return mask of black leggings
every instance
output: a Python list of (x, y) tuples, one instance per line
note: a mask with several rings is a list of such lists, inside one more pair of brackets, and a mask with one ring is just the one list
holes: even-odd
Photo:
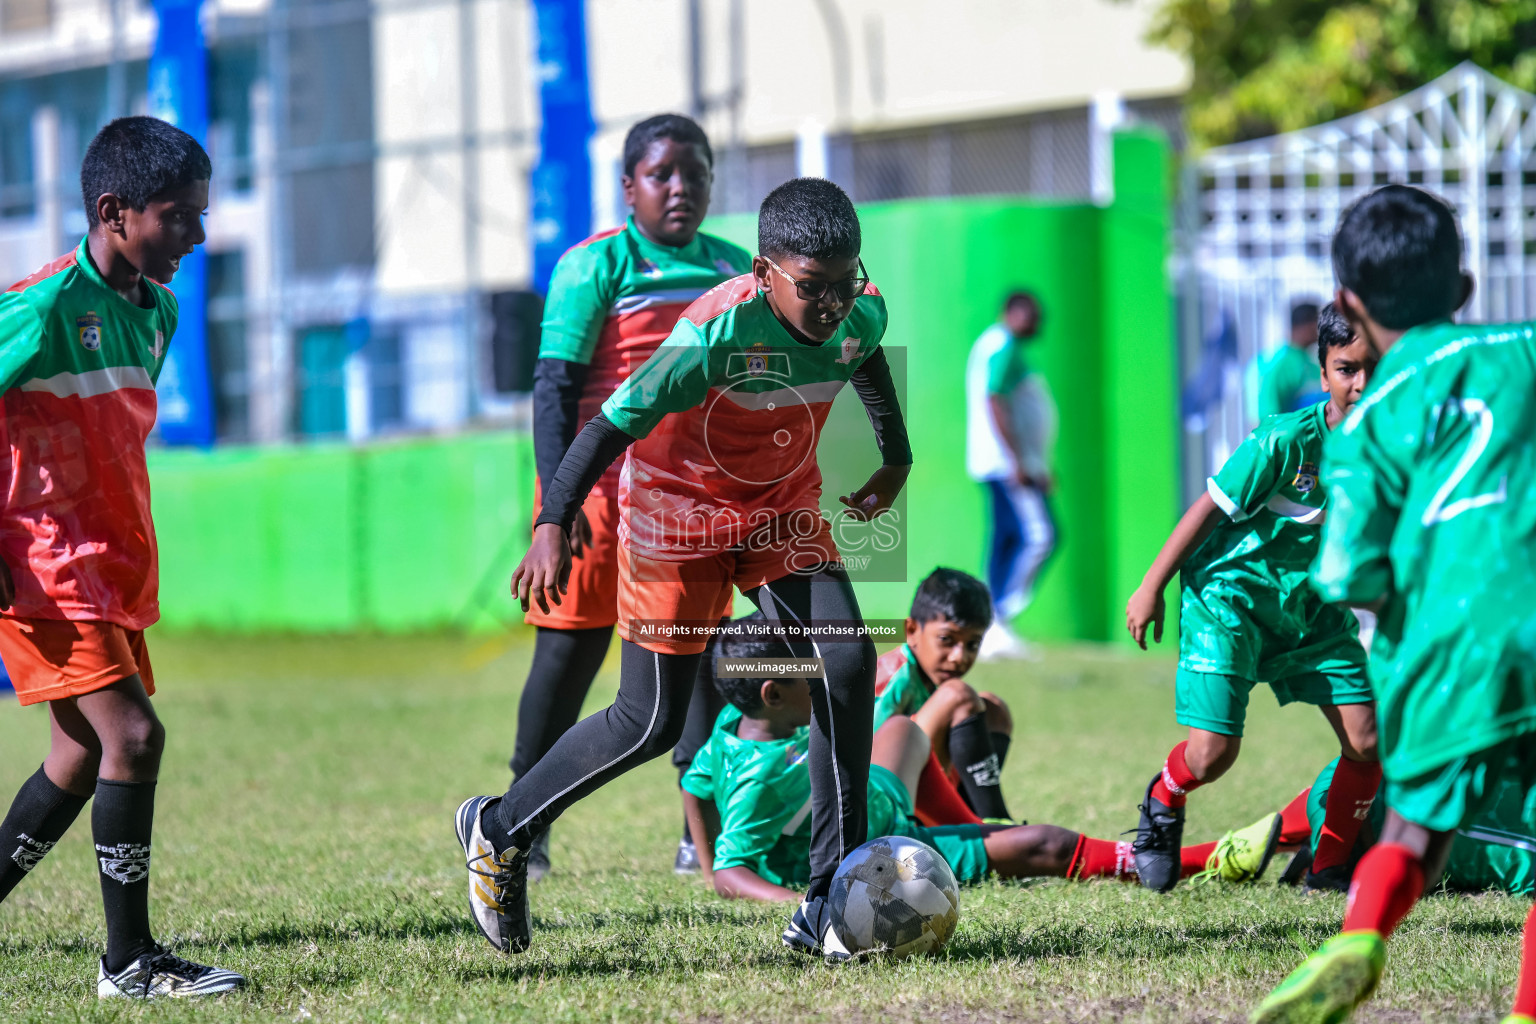
[[(494, 811), (503, 834), (495, 839), (524, 849), (568, 807), (631, 768), (664, 753), (682, 734), (703, 654), (661, 654), (623, 640), (619, 692), (612, 706), (577, 723), (556, 741), (547, 755), (518, 777)], [(823, 895), (842, 857), (866, 840), (866, 797), (872, 730), (875, 653), (872, 641), (863, 636), (843, 642), (799, 642), (793, 645), (797, 656), (821, 657), (825, 660), (826, 680), (811, 680), (813, 716), (808, 763), (812, 792), (811, 895)], [(788, 622), (862, 621), (853, 589), (843, 569), (825, 566), (813, 572), (787, 576), (746, 593), (769, 620)]]
[[(550, 750), (558, 739), (578, 721), (582, 706), (609, 647), (613, 628), (561, 629), (540, 626), (537, 631), (533, 657), (519, 703), (515, 744), (510, 766), (514, 779), (522, 776)], [(673, 752), (672, 762), (681, 773), (690, 765), (693, 757), (707, 740), (722, 705), (709, 672), (701, 671), (688, 709), (685, 728)]]

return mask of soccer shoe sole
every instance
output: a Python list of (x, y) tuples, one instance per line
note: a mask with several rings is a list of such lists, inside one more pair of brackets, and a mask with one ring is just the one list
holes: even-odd
[(519, 953), (526, 950), (531, 942), (531, 921), (526, 922), (522, 935), (513, 934), (500, 938), (490, 932), (481, 920), (476, 901), (485, 902), (476, 892), (477, 881), (483, 888), (488, 880), (468, 867), (471, 862), (484, 856), (472, 850), (476, 832), (480, 826), (480, 813), (485, 804), (494, 798), (482, 796), (468, 798), (460, 805), (455, 817), (455, 834), (464, 853), (467, 871), (469, 875), (468, 896), (470, 915), (478, 930), (490, 945), (504, 953)]
[(1379, 979), (1379, 974), (1369, 958), (1348, 952), (1340, 952), (1319, 968), (1307, 979), (1283, 995), (1272, 995), (1250, 1016), (1250, 1024), (1341, 1024), (1349, 1019), (1356, 1007), (1371, 995)]
[(1271, 862), (1276, 854), (1283, 825), (1283, 817), (1275, 813), (1270, 832), (1266, 842), (1265, 851), (1260, 864), (1251, 877), (1245, 881), (1256, 882), (1262, 878)]

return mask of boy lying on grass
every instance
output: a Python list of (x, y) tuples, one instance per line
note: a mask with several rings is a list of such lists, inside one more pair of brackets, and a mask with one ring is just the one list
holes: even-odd
[[(728, 704), (682, 781), (690, 826), (704, 875), (722, 897), (796, 901), (809, 875), (810, 785), (807, 758), (811, 702), (807, 679), (782, 676), (732, 676), (724, 673), (733, 661), (795, 660), (781, 641), (725, 630), (717, 642), (716, 685)], [(969, 824), (924, 827), (914, 818), (914, 792), (931, 753), (929, 737), (911, 718), (895, 715), (886, 720), (874, 736), (868, 792), (868, 839), (895, 834), (915, 838), (940, 851), (961, 883), (979, 882), (992, 873), (1002, 878), (1049, 876), (1079, 879), (1110, 876), (1135, 880), (1128, 842), (1095, 839), (1054, 825), (997, 826)], [(1184, 848), (1181, 859), (1185, 876), (1203, 872), (1229, 881), (1250, 881), (1262, 875), (1276, 847), (1275, 814), (1269, 814), (1253, 825), (1214, 842)]]

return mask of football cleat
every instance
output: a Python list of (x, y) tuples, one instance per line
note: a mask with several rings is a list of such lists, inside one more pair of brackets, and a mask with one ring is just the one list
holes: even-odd
[(1310, 845), (1299, 848), (1291, 859), (1279, 880), (1280, 885), (1297, 886), (1301, 885), (1305, 875), (1310, 869), (1312, 861), (1312, 851)]
[(694, 842), (690, 836), (684, 836), (679, 841), (673, 867), (674, 873), (678, 875), (692, 875), (701, 873), (701, 867)]
[(1501, 1020), (1501, 1024), (1536, 1024), (1536, 1017), (1518, 1013), (1511, 1013)]
[(548, 829), (535, 838), (529, 849), (527, 875), (529, 882), (540, 882), (551, 873), (551, 866), (549, 854), (550, 836)]
[(1356, 1007), (1372, 994), (1380, 978), (1385, 964), (1385, 942), (1377, 931), (1354, 931), (1339, 934), (1328, 941), (1270, 993), (1250, 1017), (1250, 1024), (1341, 1024), (1349, 1018)]
[(820, 955), (829, 963), (846, 962), (853, 957), (832, 926), (830, 908), (824, 899), (817, 897), (804, 900), (799, 904), (781, 938), (785, 946), (813, 956)]
[(97, 994), (99, 998), (118, 998), (149, 999), (166, 997), (183, 998), (221, 994), (245, 986), (246, 978), (234, 972), (188, 961), (157, 945), (118, 972), (108, 972), (103, 958), (99, 963)]
[(1347, 893), (1351, 885), (1353, 870), (1352, 864), (1341, 863), (1318, 870), (1312, 870), (1309, 865), (1303, 880), (1303, 892), (1307, 894), (1330, 893), (1334, 892)]
[(1278, 845), (1282, 820), (1280, 814), (1270, 814), (1244, 829), (1229, 832), (1222, 836), (1207, 862), (1205, 870), (1192, 877), (1191, 882), (1217, 879), (1234, 883), (1253, 882), (1260, 878), (1268, 867)]
[(1140, 818), (1132, 848), (1137, 874), (1143, 886), (1159, 892), (1169, 892), (1178, 881), (1181, 875), (1180, 852), (1185, 814), (1184, 807), (1172, 808), (1155, 799), (1150, 791), (1161, 776), (1157, 774), (1149, 784), (1143, 803), (1139, 806)]
[(469, 798), (461, 804), (456, 815), (456, 835), (463, 849), (468, 871), (468, 890), (471, 915), (482, 935), (502, 953), (517, 953), (527, 949), (531, 941), (531, 911), (527, 894), (529, 857), (526, 851), (511, 848), (498, 855), (483, 831), (482, 816), (485, 809), (500, 798), (481, 796)]

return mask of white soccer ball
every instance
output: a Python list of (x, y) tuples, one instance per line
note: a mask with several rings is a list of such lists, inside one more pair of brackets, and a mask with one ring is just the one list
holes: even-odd
[(898, 835), (871, 840), (848, 855), (839, 867), (833, 879), (829, 901), (832, 926), (851, 954), (882, 952), (898, 957), (937, 952), (948, 941), (958, 922), (959, 894), (952, 868), (936, 850), (918, 840)]

